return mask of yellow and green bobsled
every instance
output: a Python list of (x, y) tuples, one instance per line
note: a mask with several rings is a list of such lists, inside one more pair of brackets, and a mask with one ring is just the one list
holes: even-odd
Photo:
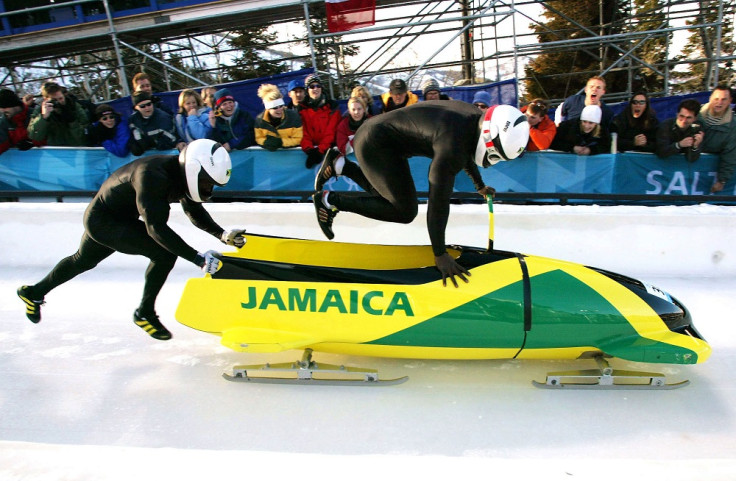
[[(470, 283), (443, 287), (430, 246), (399, 246), (355, 244), (285, 238), (248, 234), (245, 247), (224, 256), (222, 268), (213, 276), (188, 280), (176, 313), (178, 321), (192, 328), (221, 336), (223, 345), (238, 351), (263, 353), (299, 349), (345, 354), (402, 358), (441, 359), (573, 359), (601, 354), (639, 362), (689, 364), (705, 362), (712, 349), (693, 327), (689, 312), (677, 299), (654, 287), (628, 277), (574, 263), (498, 250), (461, 246), (449, 246), (449, 252), (471, 272)], [(492, 204), (489, 200), (492, 233)]]

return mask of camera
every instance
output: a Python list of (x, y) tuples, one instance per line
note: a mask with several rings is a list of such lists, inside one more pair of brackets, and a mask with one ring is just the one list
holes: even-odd
[(700, 124), (694, 123), (688, 128), (687, 134), (686, 136), (692, 137), (696, 134), (701, 131), (701, 127)]

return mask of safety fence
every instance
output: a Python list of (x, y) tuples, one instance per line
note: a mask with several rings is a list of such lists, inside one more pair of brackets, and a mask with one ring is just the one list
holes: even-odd
[[(705, 154), (692, 164), (681, 155), (662, 159), (653, 154), (629, 152), (591, 156), (583, 156), (551, 151), (527, 152), (522, 158), (481, 170), (485, 182), (497, 190), (499, 200), (512, 202), (673, 204), (702, 202), (728, 204), (736, 203), (736, 182), (732, 179), (718, 195), (711, 195), (710, 190), (717, 172), (718, 156)], [(33, 197), (67, 198), (92, 196), (112, 171), (137, 158), (133, 156), (119, 158), (100, 148), (77, 148), (43, 147), (22, 152), (11, 148), (0, 157), (0, 198), (11, 200)], [(254, 147), (232, 152), (233, 174), (227, 186), (216, 190), (215, 200), (306, 201), (312, 193), (316, 168), (304, 168), (305, 154), (299, 149), (283, 149), (275, 152)], [(428, 189), (428, 170), (430, 158), (416, 157), (409, 160), (419, 198), (426, 201)], [(456, 178), (454, 197), (459, 201), (480, 201), (469, 177), (462, 172)], [(360, 188), (348, 179), (343, 177), (327, 182), (326, 190), (361, 192)], [(173, 155), (177, 151), (154, 152)]]

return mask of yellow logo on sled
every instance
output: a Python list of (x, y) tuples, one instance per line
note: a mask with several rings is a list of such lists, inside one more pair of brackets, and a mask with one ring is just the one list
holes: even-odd
[[(355, 290), (344, 291), (337, 289), (330, 289), (325, 292), (318, 292), (315, 288), (302, 289), (296, 288), (280, 289), (276, 287), (259, 288), (251, 286), (247, 288), (247, 299), (241, 303), (241, 308), (264, 310), (271, 308), (281, 311), (316, 312), (323, 313), (333, 310), (342, 314), (358, 314), (363, 313), (379, 316), (392, 316), (399, 310), (407, 316), (415, 316), (407, 292), (398, 291), (391, 294), (391, 299), (386, 308), (375, 307), (384, 299), (384, 292), (377, 290), (362, 292)], [(374, 306), (373, 299), (377, 301)]]

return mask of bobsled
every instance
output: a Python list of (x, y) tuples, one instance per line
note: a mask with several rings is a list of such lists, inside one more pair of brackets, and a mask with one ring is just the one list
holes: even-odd
[(187, 281), (175, 316), (185, 326), (220, 336), (222, 344), (236, 351), (259, 353), (304, 350), (302, 358), (293, 363), (234, 367), (225, 377), (231, 380), (271, 382), (379, 383), (403, 382), (406, 378), (381, 380), (373, 370), (321, 364), (312, 360), (312, 352), (399, 358), (470, 360), (507, 359), (595, 359), (598, 369), (549, 373), (545, 382), (534, 384), (543, 387), (678, 387), (688, 382), (669, 384), (660, 373), (617, 371), (608, 366), (608, 357), (644, 363), (693, 364), (705, 362), (712, 350), (693, 325), (689, 310), (674, 296), (647, 283), (608, 271), (571, 262), (493, 249), (493, 203), (489, 197), (489, 244), (486, 248), (450, 245), (447, 251), (471, 273), (468, 283), (459, 282), (458, 288), (443, 283), (430, 246), (357, 244), (246, 234), (246, 244), (235, 252), (224, 254), (219, 272)]

